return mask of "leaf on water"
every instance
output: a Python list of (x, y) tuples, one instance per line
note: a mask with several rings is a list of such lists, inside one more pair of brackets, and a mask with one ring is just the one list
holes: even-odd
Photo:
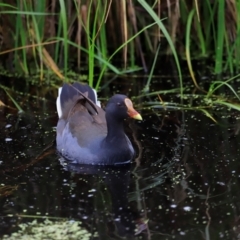
[(208, 111), (204, 109), (199, 109), (203, 112), (204, 112), (205, 115), (211, 119), (216, 123), (218, 122), (214, 119), (214, 118)]
[(135, 231), (135, 235), (137, 235), (141, 233), (142, 232), (147, 229), (148, 219), (141, 219), (137, 220), (137, 227)]
[(229, 107), (230, 109), (234, 109), (240, 111), (240, 104), (236, 103), (232, 103), (216, 100), (218, 101), (213, 102), (215, 103), (223, 105)]

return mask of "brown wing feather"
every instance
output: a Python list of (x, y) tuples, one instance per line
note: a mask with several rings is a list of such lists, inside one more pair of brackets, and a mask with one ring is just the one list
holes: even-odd
[(93, 101), (92, 103), (92, 99), (91, 101), (88, 97), (87, 91), (86, 93), (83, 93), (73, 86), (72, 86), (82, 97), (83, 99), (84, 97), (85, 101), (89, 104), (89, 108), (91, 105), (92, 109), (91, 108), (92, 112), (94, 109), (96, 112), (97, 115), (98, 113), (98, 111), (96, 107), (97, 107), (95, 103)]
[[(86, 147), (93, 142), (93, 140), (97, 138), (106, 136), (107, 132), (105, 113), (101, 108), (95, 105), (93, 111), (92, 105), (84, 98), (80, 97), (76, 102), (75, 104), (69, 112), (67, 119), (69, 123), (69, 128), (72, 135), (78, 139), (79, 146)], [(98, 114), (95, 113), (97, 112)]]

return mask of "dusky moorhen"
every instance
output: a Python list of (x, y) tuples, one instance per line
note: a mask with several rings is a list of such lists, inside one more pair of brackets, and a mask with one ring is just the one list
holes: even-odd
[(138, 120), (142, 120), (141, 116), (133, 107), (131, 100), (126, 95), (117, 94), (110, 98), (106, 106), (105, 112), (101, 107), (97, 99), (95, 90), (86, 85), (75, 83), (71, 85), (65, 83), (62, 88), (59, 89), (57, 101), (57, 110), (59, 118), (57, 126), (57, 135), (56, 139), (57, 145), (57, 149), (61, 155), (73, 163), (86, 164), (115, 165), (129, 163), (134, 155), (134, 150), (129, 138), (125, 135), (123, 124), (125, 118), (130, 117)]

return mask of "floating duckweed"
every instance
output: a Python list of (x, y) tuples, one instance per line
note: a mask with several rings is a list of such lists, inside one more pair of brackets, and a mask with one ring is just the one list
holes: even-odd
[(78, 239), (87, 240), (91, 238), (91, 233), (81, 227), (80, 222), (74, 221), (65, 221), (53, 222), (47, 219), (42, 223), (38, 223), (35, 219), (33, 222), (28, 223), (24, 223), (19, 225), (20, 229), (19, 231), (11, 234), (10, 236), (6, 235), (1, 239), (5, 240), (7, 239), (10, 240), (30, 240), (50, 239), (73, 240)]

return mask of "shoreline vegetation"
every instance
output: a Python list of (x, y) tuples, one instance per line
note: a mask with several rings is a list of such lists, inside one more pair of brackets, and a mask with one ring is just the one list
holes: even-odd
[[(238, 78), (238, 70), (240, 63), (240, 3), (235, 0), (212, 0), (197, 1), (177, 0), (173, 1), (147, 0), (124, 0), (120, 1), (106, 0), (74, 0), (70, 1), (58, 0), (3, 0), (0, 4), (0, 63), (2, 69), (20, 74), (27, 77), (33, 74), (39, 76), (40, 81), (44, 81), (45, 76), (50, 73), (63, 81), (70, 81), (68, 73), (86, 74), (90, 86), (99, 89), (104, 75), (110, 73), (118, 76), (129, 74), (145, 74), (149, 76), (147, 83), (143, 91), (145, 95), (150, 93), (151, 80), (158, 62), (164, 56), (168, 56), (174, 59), (174, 64), (179, 80), (179, 95), (183, 98), (185, 88), (182, 73), (182, 63), (187, 66), (188, 72), (196, 89), (202, 93), (203, 98), (214, 97), (218, 103), (224, 102), (225, 106), (231, 108), (233, 103), (237, 111), (239, 107), (233, 100), (239, 101), (238, 90), (232, 86), (232, 82)], [(207, 67), (211, 75), (215, 76), (208, 89), (200, 89), (196, 73), (199, 77), (198, 68), (192, 62), (201, 61), (211, 62)], [(229, 101), (224, 97), (217, 98), (215, 94), (222, 86), (231, 92), (233, 99)], [(224, 81), (220, 74), (227, 74), (228, 79)]]

